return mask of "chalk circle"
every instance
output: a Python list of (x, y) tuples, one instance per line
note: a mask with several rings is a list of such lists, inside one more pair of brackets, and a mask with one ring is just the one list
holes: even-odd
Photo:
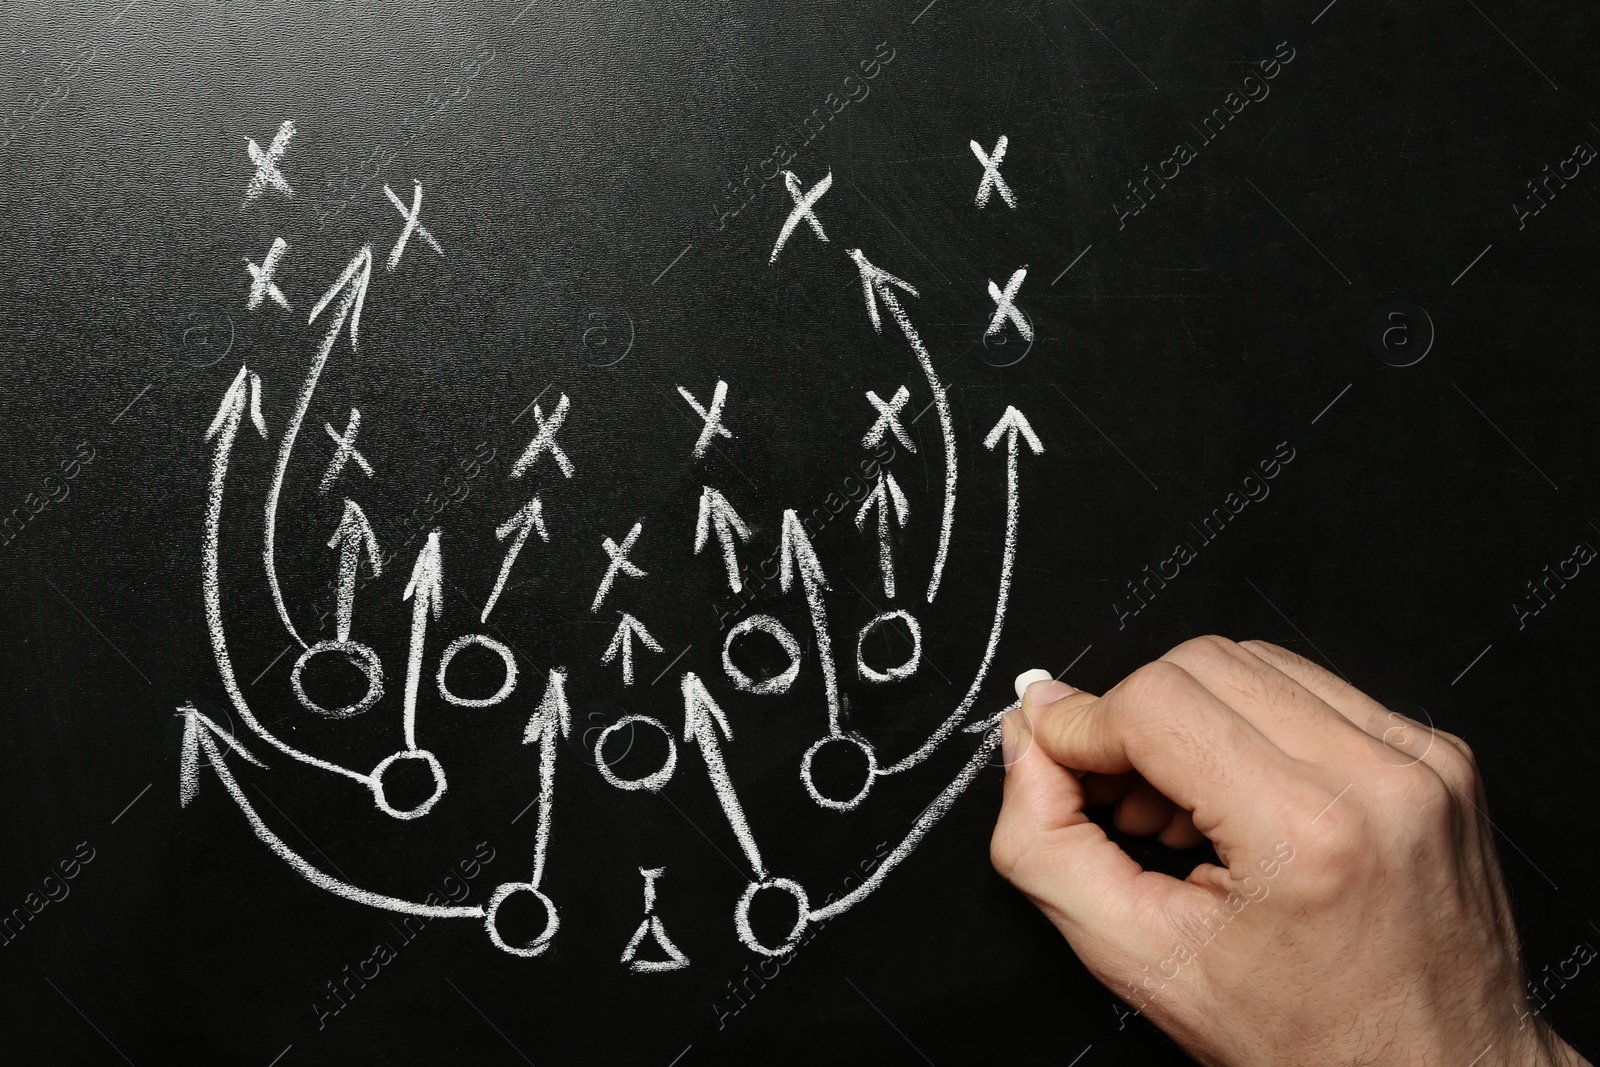
[[(517, 681), (517, 666), (511, 650), (504, 644), (483, 634), (467, 634), (459, 637), (447, 647), (441, 658), (437, 679), (437, 686), (441, 696), (448, 702), (456, 706), (478, 708), (493, 706), (504, 700), (515, 688)], [(504, 680), (499, 690), (488, 698), (474, 699), (459, 696), (451, 692), (446, 686), (446, 673), (451, 662), (457, 653), (471, 645), (478, 645), (498, 654), (504, 663), (505, 673)]]
[[(552, 900), (532, 883), (507, 882), (497, 887), (490, 899), (485, 918), (485, 928), (492, 943), (505, 952), (522, 957), (537, 957), (545, 951), (559, 927), (559, 918)], [(498, 912), (502, 904), (514, 893), (530, 893), (545, 908), (546, 922), (544, 930), (537, 938), (521, 946), (506, 943), (497, 927)]]
[[(846, 811), (852, 810), (866, 797), (877, 775), (878, 764), (872, 746), (857, 737), (843, 734), (830, 734), (815, 742), (804, 754), (801, 763), (801, 779), (808, 793), (817, 804), (833, 810)], [(812, 768), (815, 756), (825, 746), (836, 742), (857, 746), (866, 757), (866, 772), (864, 781), (856, 794), (845, 800), (832, 799), (819, 792), (814, 781)]]
[[(383, 696), (383, 670), (377, 655), (370, 647), (350, 640), (321, 641), (306, 649), (297, 660), (291, 672), (291, 683), (297, 698), (302, 705), (314, 713), (333, 719), (345, 719), (364, 712)], [(311, 699), (305, 691), (302, 682), (302, 671), (314, 656), (326, 652), (343, 653), (351, 665), (359, 668), (367, 676), (368, 690), (362, 699), (346, 707), (330, 709), (323, 707)]]
[[(770, 615), (760, 614), (748, 617), (731, 628), (725, 640), (722, 655), (725, 672), (736, 687), (742, 691), (760, 695), (781, 695), (788, 691), (798, 675), (800, 666), (800, 647), (795, 637), (779, 620)], [(734, 641), (752, 631), (759, 631), (767, 634), (777, 641), (789, 658), (789, 665), (782, 673), (758, 682), (744, 673), (732, 662), (731, 649)]]
[[(445, 793), (447, 786), (444, 771), (438, 759), (429, 750), (405, 749), (388, 756), (375, 767), (368, 777), (369, 785), (379, 809), (397, 819), (408, 820), (424, 816)], [(432, 794), (422, 803), (411, 809), (397, 809), (390, 805), (386, 797), (383, 776), (395, 763), (402, 760), (423, 760), (433, 776), (434, 786)]]
[[(919, 667), (922, 651), (922, 638), (920, 628), (914, 617), (903, 609), (877, 615), (861, 630), (857, 642), (857, 668), (862, 678), (873, 682), (884, 683), (908, 677)], [(912, 641), (912, 652), (904, 663), (881, 672), (869, 667), (865, 662), (863, 653), (865, 640), (882, 626), (895, 619), (903, 620), (909, 629)]]
[[(737, 933), (741, 942), (753, 951), (768, 956), (783, 956), (792, 950), (809, 921), (809, 901), (804, 888), (794, 881), (784, 878), (768, 879), (749, 883), (738, 903), (735, 916)], [(794, 925), (780, 945), (774, 948), (762, 944), (756, 937), (750, 925), (749, 914), (754, 897), (758, 891), (770, 888), (787, 892), (796, 900), (798, 912)]]
[[(616, 788), (628, 791), (644, 790), (654, 792), (659, 791), (671, 777), (675, 769), (677, 758), (677, 749), (672, 735), (661, 722), (648, 716), (633, 714), (624, 717), (602, 731), (594, 747), (595, 766), (605, 780)], [(630, 727), (634, 724), (649, 725), (660, 731), (667, 741), (667, 756), (661, 768), (649, 775), (634, 779), (626, 779), (618, 777), (603, 756), (604, 745), (610, 736), (624, 727)]]

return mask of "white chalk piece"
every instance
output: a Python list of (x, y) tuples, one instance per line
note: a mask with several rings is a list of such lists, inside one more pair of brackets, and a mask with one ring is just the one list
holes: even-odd
[(831, 188), (832, 180), (831, 171), (808, 191), (803, 191), (797, 176), (789, 171), (785, 171), (784, 176), (786, 188), (795, 205), (783, 224), (769, 259), (769, 265), (774, 264), (779, 254), (801, 220), (806, 222), (820, 241), (827, 243), (828, 239), (815, 212), (816, 202)]
[[(570, 736), (571, 725), (570, 710), (564, 688), (564, 671), (558, 668), (550, 671), (545, 692), (524, 733), (523, 744), (538, 742), (539, 747), (540, 769), (539, 815), (535, 836), (535, 854), (530, 885), (537, 890), (542, 880), (552, 821), (555, 765), (559, 739)], [(553, 926), (555, 917), (554, 906), (549, 905)]]
[[(736, 906), (735, 925), (740, 941), (753, 951), (766, 956), (780, 956), (791, 952), (810, 920), (808, 896), (802, 886), (792, 880), (784, 878), (769, 879), (764, 877), (749, 884)], [(750, 926), (749, 912), (756, 893), (764, 889), (776, 889), (792, 896), (797, 903), (798, 913), (793, 927), (778, 946), (767, 946), (759, 941)]]
[(823, 673), (828, 710), (830, 734), (839, 734), (841, 707), (835, 665), (822, 594), (828, 586), (819, 561), (804, 529), (794, 510), (784, 511), (781, 526), (780, 584), (784, 592), (790, 591), (797, 572), (802, 584), (818, 646), (818, 657)]
[(988, 293), (997, 306), (985, 333), (985, 337), (997, 336), (1002, 330), (1006, 321), (1010, 321), (1024, 340), (1033, 340), (1032, 327), (1014, 304), (1014, 299), (1027, 273), (1026, 265), (1015, 271), (1008, 281), (1003, 291), (991, 279), (988, 283)]
[(312, 309), (308, 321), (314, 323), (322, 312), (339, 297), (329, 330), (325, 333), (298, 396), (295, 410), (281, 438), (277, 462), (265, 502), (263, 557), (270, 591), (280, 619), (291, 637), (304, 648), (307, 644), (293, 624), (278, 580), (275, 555), (277, 507), (295, 443), (321, 375), (339, 335), (348, 321), (352, 351), (357, 347), (361, 314), (370, 280), (372, 256), (370, 246), (362, 246), (339, 277)]
[(328, 547), (338, 549), (339, 559), (336, 598), (336, 632), (338, 642), (348, 642), (352, 621), (357, 572), (361, 553), (365, 550), (372, 578), (382, 574), (381, 555), (374, 531), (361, 508), (352, 500), (346, 499), (344, 512), (340, 524), (328, 542)]
[(870, 390), (866, 391), (866, 398), (880, 414), (862, 441), (863, 448), (876, 449), (884, 440), (885, 434), (891, 432), (901, 445), (913, 454), (918, 451), (899, 419), (899, 414), (909, 399), (909, 390), (902, 384), (887, 403)]
[(747, 541), (751, 535), (750, 529), (719, 490), (705, 485), (700, 499), (693, 552), (698, 555), (705, 546), (713, 526), (722, 546), (725, 566), (731, 591), (738, 593), (742, 588), (735, 545), (735, 536), (740, 541)]
[(413, 610), (408, 665), (403, 708), (403, 733), (407, 749), (416, 750), (415, 725), (418, 689), (428, 618), (440, 618), (443, 609), (442, 564), (440, 539), (442, 531), (435, 529), (429, 535), (424, 547), (420, 550), (409, 581), (402, 594), (402, 599), (412, 601)]
[(355, 447), (355, 440), (361, 424), (361, 416), (358, 409), (352, 407), (345, 432), (341, 434), (329, 423), (324, 424), (325, 431), (335, 444), (335, 449), (319, 485), (319, 492), (324, 493), (333, 485), (348, 462), (353, 460), (368, 478), (373, 477), (374, 471), (370, 463)]
[[(512, 651), (503, 643), (483, 634), (465, 634), (454, 640), (446, 649), (441, 658), (436, 680), (438, 690), (442, 698), (451, 704), (462, 707), (481, 708), (493, 706), (505, 700), (515, 688), (518, 680), (518, 668)], [(448, 668), (454, 657), (461, 651), (471, 645), (485, 648), (499, 656), (503, 665), (503, 680), (499, 689), (488, 697), (477, 699), (458, 696), (449, 689), (446, 682)]]
[(414, 181), (413, 201), (409, 210), (395, 193), (385, 183), (384, 192), (390, 201), (405, 219), (404, 226), (386, 261), (387, 272), (393, 272), (399, 264), (409, 239), (414, 231), (439, 257), (444, 255), (443, 249), (431, 233), (419, 223), (422, 200), (422, 186)]
[(945, 449), (945, 497), (939, 544), (927, 592), (927, 601), (932, 604), (938, 592), (952, 537), (958, 478), (955, 434), (946, 390), (936, 372), (926, 348), (892, 290), (897, 287), (914, 296), (919, 295), (913, 287), (872, 264), (858, 248), (849, 253), (859, 269), (870, 319), (876, 331), (881, 332), (881, 321), (878, 310), (879, 299), (887, 308), (911, 346), (933, 394), (935, 407), (938, 412)]
[(533, 414), (536, 430), (535, 434), (510, 473), (510, 477), (517, 478), (544, 452), (550, 452), (551, 457), (566, 478), (573, 478), (574, 467), (566, 453), (555, 440), (555, 436), (568, 414), (570, 403), (568, 396), (563, 392), (550, 419), (547, 423), (537, 401), (533, 406)]
[(486, 623), (490, 613), (501, 595), (512, 567), (529, 535), (530, 530), (537, 530), (542, 541), (548, 543), (548, 535), (543, 523), (540, 499), (536, 496), (494, 531), (496, 538), (503, 541), (514, 532), (515, 536), (505, 556), (494, 586), (482, 610), (480, 621)]
[(900, 773), (921, 762), (959, 726), (978, 698), (997, 650), (1006, 612), (1016, 555), (1020, 508), (1017, 459), (1020, 439), (1036, 454), (1043, 452), (1043, 447), (1027, 420), (1015, 407), (1009, 406), (984, 441), (985, 447), (993, 451), (1003, 436), (1007, 443), (1007, 514), (995, 613), (986, 647), (977, 672), (960, 704), (915, 752), (878, 772), (884, 775)]
[(860, 886), (836, 901), (809, 913), (809, 921), (820, 921), (832, 918), (848, 910), (872, 893), (884, 880), (915, 848), (933, 827), (950, 809), (966, 789), (985, 767), (991, 754), (1000, 743), (1000, 729), (994, 728), (984, 735), (982, 742), (957, 776), (919, 815), (907, 835), (882, 861)]
[(997, 192), (1010, 208), (1016, 209), (1017, 205), (1013, 192), (998, 171), (1008, 149), (1008, 138), (1003, 133), (999, 138), (992, 153), (985, 153), (980, 144), (974, 140), (969, 142), (970, 149), (985, 170), (975, 197), (975, 204), (980, 209), (986, 206), (992, 193)]
[(291, 199), (294, 195), (293, 190), (280, 168), (279, 164), (286, 152), (290, 141), (297, 131), (293, 120), (286, 120), (281, 125), (268, 148), (264, 152), (254, 139), (247, 139), (247, 153), (256, 166), (255, 172), (247, 185), (242, 207), (248, 205), (258, 199), (269, 186)]
[[(644, 877), (645, 917), (626, 946), (620, 961), (629, 965), (632, 973), (662, 973), (681, 969), (690, 965), (690, 961), (669, 938), (659, 918), (654, 914), (655, 894), (655, 882), (664, 872), (664, 868), (647, 869), (640, 867), (639, 872)], [(663, 960), (641, 960), (637, 958), (637, 953), (646, 935), (652, 937), (669, 959)]]
[(620, 572), (635, 578), (645, 577), (647, 573), (631, 562), (627, 557), (642, 530), (642, 521), (636, 522), (620, 546), (609, 537), (603, 539), (602, 546), (611, 561), (601, 582), (591, 607), (591, 612), (597, 612)]
[(417, 916), (438, 917), (483, 918), (485, 909), (477, 906), (437, 906), (407, 901), (357, 888), (318, 870), (291, 849), (265, 825), (248, 800), (226, 764), (215, 739), (221, 737), (229, 748), (244, 754), (237, 741), (220, 732), (208, 719), (196, 712), (191, 715), (186, 707), (184, 752), (195, 752), (193, 762), (188, 765), (188, 773), (198, 776), (199, 755), (203, 751), (205, 759), (246, 817), (257, 837), (301, 876), (319, 888), (344, 898), (369, 906)]
[(241, 366), (204, 435), (204, 440), (216, 439), (205, 514), (202, 550), (202, 586), (207, 629), (220, 678), (232, 704), (250, 730), (283, 753), (300, 762), (368, 784), (367, 775), (305, 753), (284, 742), (268, 731), (252, 712), (239, 687), (232, 664), (222, 616), (220, 572), (220, 534), (225, 485), (229, 462), (240, 426), (248, 409), (253, 424), (263, 438), (267, 433), (259, 412), (260, 379), (246, 367)]
[(279, 262), (288, 247), (284, 239), (275, 238), (262, 264), (258, 266), (246, 258), (245, 263), (252, 282), (246, 305), (248, 310), (256, 310), (265, 299), (270, 299), (284, 310), (291, 310), (290, 304), (281, 289), (273, 280)]
[[(797, 677), (800, 666), (801, 650), (796, 638), (781, 621), (770, 615), (760, 614), (748, 617), (729, 629), (724, 642), (722, 655), (725, 672), (734, 685), (742, 691), (760, 695), (780, 695), (787, 692)], [(734, 642), (750, 631), (758, 631), (768, 634), (776, 640), (790, 659), (783, 672), (758, 682), (749, 677), (733, 663), (731, 649)]]
[(723, 735), (731, 740), (731, 731), (724, 715), (698, 677), (693, 672), (685, 672), (681, 682), (685, 713), (684, 741), (698, 743), (707, 767), (708, 776), (732, 830), (757, 878), (765, 879), (766, 871), (754, 838), (727, 771), (717, 737), (718, 727)]
[(858, 530), (864, 530), (869, 512), (876, 509), (880, 565), (885, 596), (891, 599), (895, 598), (895, 584), (891, 545), (892, 538), (891, 513), (894, 527), (904, 527), (909, 513), (909, 506), (905, 497), (893, 475), (885, 472), (874, 489), (863, 501), (855, 519)]
[[(902, 609), (878, 615), (868, 622), (859, 633), (856, 649), (858, 674), (865, 680), (878, 683), (885, 683), (909, 677), (920, 665), (922, 653), (922, 633), (915, 617)], [(868, 666), (864, 658), (864, 644), (869, 636), (888, 623), (897, 620), (903, 622), (908, 629), (912, 642), (912, 649), (908, 657), (903, 663), (880, 672)]]
[[(670, 779), (676, 767), (678, 755), (676, 743), (671, 732), (658, 720), (648, 716), (634, 714), (625, 716), (601, 731), (593, 750), (594, 764), (604, 780), (619, 790), (658, 792)], [(625, 727), (630, 729), (630, 739), (632, 727), (643, 725), (658, 730), (664, 737), (667, 747), (667, 755), (662, 766), (650, 774), (635, 779), (624, 779), (617, 775), (604, 755), (606, 741)]]
[(727, 397), (728, 387), (726, 381), (718, 380), (714, 388), (714, 395), (709, 408), (703, 407), (691, 393), (681, 385), (677, 387), (679, 393), (703, 421), (703, 426), (692, 453), (695, 458), (701, 458), (712, 442), (713, 437), (718, 435), (731, 439), (735, 436), (721, 422), (721, 414)]
[(633, 679), (633, 645), (635, 638), (647, 648), (659, 654), (664, 649), (641, 623), (630, 614), (623, 612), (613, 638), (602, 657), (602, 662), (609, 664), (620, 654), (624, 686), (631, 686)]
[(1041, 669), (1030, 669), (1019, 674), (1014, 681), (1014, 690), (1019, 701), (1023, 699), (1029, 686), (1035, 682), (1041, 682), (1054, 680), (1053, 676), (1048, 671)]

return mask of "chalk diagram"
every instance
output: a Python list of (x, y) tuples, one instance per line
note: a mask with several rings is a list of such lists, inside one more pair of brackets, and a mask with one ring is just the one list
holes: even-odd
[[(825, 810), (849, 813), (865, 801), (878, 779), (911, 771), (960, 730), (980, 736), (975, 750), (867, 879), (844, 897), (814, 908), (804, 885), (769, 869), (739, 797), (736, 730), (699, 675), (686, 669), (679, 678), (682, 729), (649, 714), (629, 714), (597, 733), (592, 766), (613, 789), (659, 793), (677, 774), (705, 774), (745, 860), (750, 880), (732, 907), (734, 933), (752, 952), (775, 957), (791, 951), (808, 925), (842, 914), (870, 895), (925, 837), (979, 774), (1000, 741), (996, 714), (970, 722), (997, 651), (1010, 595), (1020, 522), (1019, 455), (1044, 449), (1024, 414), (1009, 405), (982, 444), (1005, 458), (1006, 514), (994, 612), (985, 648), (962, 698), (913, 751), (890, 760), (866, 738), (843, 728), (834, 634), (822, 593), (830, 588), (826, 569), (794, 507), (783, 509), (777, 525), (781, 591), (804, 600), (826, 699), (826, 729), (796, 760), (809, 799)], [(240, 366), (202, 438), (212, 450), (199, 556), (205, 621), (221, 687), (250, 735), (283, 756), (361, 786), (381, 813), (399, 821), (425, 818), (447, 795), (446, 767), (419, 740), (417, 708), (426, 689), (453, 707), (499, 706), (526, 684), (510, 647), (470, 626), (486, 624), (514, 568), (529, 566), (530, 541), (548, 542), (544, 508), (536, 494), (492, 531), (505, 553), (480, 614), (445, 640), (433, 632), (447, 623), (443, 585), (448, 540), (444, 529), (429, 531), (402, 593), (411, 610), (397, 749), (368, 770), (347, 767), (301, 750), (273, 733), (253, 711), (236, 679), (223, 614), (222, 529), (230, 462), (245, 428), (271, 443), (263, 380), (255, 371)], [(632, 686), (635, 656), (663, 651), (645, 622), (624, 612), (610, 644), (595, 660), (591, 679), (580, 684), (565, 667), (547, 670), (522, 738), (539, 770), (533, 852), (527, 880), (502, 882), (484, 905), (418, 903), (349, 884), (306, 861), (269, 827), (247, 796), (229, 759), (267, 767), (244, 743), (190, 703), (183, 707), (179, 802), (191, 803), (209, 766), (260, 841), (300, 876), (329, 893), (382, 910), (481, 922), (492, 945), (514, 956), (540, 957), (560, 933), (560, 908), (541, 886), (555, 820), (558, 751), (572, 731), (569, 685)], [(277, 578), (278, 503), (298, 438), (313, 406), (320, 377), (345, 340), (354, 353), (374, 276), (374, 244), (363, 244), (306, 315), (316, 340), (309, 368), (277, 433), (276, 458), (261, 510), (264, 574), (279, 619), (299, 651), (290, 674), (293, 694), (305, 712), (337, 721), (361, 715), (380, 703), (389, 680), (380, 654), (354, 636), (358, 574), (380, 575), (384, 560), (373, 527), (353, 496), (327, 543), (337, 560), (335, 637), (309, 644), (296, 628)], [(858, 274), (867, 322), (875, 333), (898, 331), (930, 392), (941, 430), (944, 470), (937, 553), (925, 588), (897, 572), (891, 533), (913, 521), (908, 498), (886, 470), (854, 515), (857, 528), (877, 541), (881, 587), (892, 608), (875, 616), (844, 647), (863, 681), (879, 684), (912, 676), (922, 665), (921, 629), (914, 609), (935, 603), (954, 533), (958, 483), (957, 442), (947, 390), (903, 302), (919, 292), (855, 248), (841, 254), (841, 268)], [(618, 541), (609, 530), (599, 542), (608, 560), (589, 609), (598, 613), (616, 587), (649, 578), (629, 554), (645, 530), (666, 530), (684, 549), (721, 555), (731, 591), (741, 591), (740, 551), (749, 551), (753, 529), (722, 490), (706, 484), (692, 525), (640, 517)], [(786, 695), (802, 671), (801, 641), (776, 616), (757, 612), (729, 627), (722, 648), (722, 669), (737, 691), (767, 698)], [(569, 454), (558, 436), (574, 405), (564, 392), (549, 410), (532, 404), (533, 433), (507, 477), (515, 485), (531, 473), (564, 479), (582, 478), (582, 457)], [(619, 930), (620, 962), (639, 975), (690, 967), (655, 908), (660, 867), (642, 868), (645, 915), (630, 936)], [(336, 449), (317, 486), (325, 495), (341, 484), (352, 493), (380, 474), (357, 447), (362, 413), (351, 408), (342, 431), (323, 423)], [(382, 265), (392, 273), (418, 255), (446, 256), (444, 244), (421, 223), (423, 188), (414, 182), (409, 203), (385, 184), (383, 192), (404, 221)], [(246, 205), (295, 195), (285, 168), (297, 127), (284, 121), (267, 151), (248, 140), (248, 154), (256, 169), (245, 191)], [(355, 703), (331, 708), (314, 701), (301, 682), (306, 666), (321, 657), (342, 657), (365, 675), (367, 691)], [(806, 190), (796, 174), (784, 172), (792, 207), (771, 250), (770, 265), (798, 233), (830, 242), (817, 212), (832, 183), (832, 172)], [(657, 731), (666, 741), (662, 765), (640, 777), (622, 778), (601, 754), (620, 729)], [(293, 251), (278, 237), (259, 264), (247, 260), (249, 310), (298, 315), (275, 277)], [(828, 746), (850, 746), (865, 758), (865, 779), (852, 797), (828, 797), (813, 780), (813, 761)], [(452, 659), (473, 646), (499, 657), (504, 673), (498, 690), (487, 697), (463, 698), (448, 685)], [(789, 661), (782, 671), (759, 681), (741, 671), (730, 653), (736, 641), (755, 631), (772, 637)], [(878, 416), (861, 441), (869, 449), (890, 435), (915, 452), (900, 416), (913, 392), (904, 383), (886, 400), (869, 390), (864, 398)], [(733, 433), (722, 421), (730, 383), (718, 380), (704, 403), (685, 385), (677, 389), (704, 422), (690, 458)], [(750, 928), (751, 904), (761, 893), (792, 897), (797, 918), (785, 937), (769, 944)], [(863, 660), (863, 644), (877, 629), (902, 624), (913, 639), (909, 657), (900, 665), (876, 670)], [(420, 804), (392, 804), (385, 775), (402, 762), (418, 762), (432, 778), (432, 791)], [(546, 916), (541, 934), (508, 942), (497, 923), (503, 904), (529, 897)], [(992, 155), (971, 144), (984, 170), (974, 204), (982, 209), (993, 192), (1014, 209), (1015, 197), (997, 171), (1008, 142), (1002, 135)], [(1014, 306), (1025, 267), (1002, 288), (988, 281), (996, 309), (990, 329), (1030, 330)]]

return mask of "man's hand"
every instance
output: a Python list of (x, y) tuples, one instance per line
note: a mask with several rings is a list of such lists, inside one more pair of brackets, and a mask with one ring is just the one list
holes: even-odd
[[(1460, 739), (1390, 712), (1333, 674), (1275, 645), (1202, 637), (1184, 643), (1097, 698), (1058, 682), (1035, 682), (1002, 726), (1008, 778), (990, 852), (995, 867), (1050, 918), (1094, 975), (1204, 1064), (1475, 1067), (1580, 1066), (1584, 1060), (1532, 1015), (1524, 994), (1518, 943), (1472, 753)], [(1085, 815), (1085, 808), (1114, 802), (1116, 827), (1181, 849), (1209, 838), (1224, 866), (1204, 863), (1183, 880), (1144, 870)]]

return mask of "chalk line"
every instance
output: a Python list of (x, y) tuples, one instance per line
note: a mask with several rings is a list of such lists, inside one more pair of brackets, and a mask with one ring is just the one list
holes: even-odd
[(726, 768), (717, 738), (717, 728), (731, 741), (731, 731), (723, 712), (716, 704), (698, 677), (691, 671), (683, 675), (681, 686), (685, 709), (684, 740), (698, 743), (708, 770), (708, 775), (731, 827), (758, 879), (766, 879), (766, 869)]

